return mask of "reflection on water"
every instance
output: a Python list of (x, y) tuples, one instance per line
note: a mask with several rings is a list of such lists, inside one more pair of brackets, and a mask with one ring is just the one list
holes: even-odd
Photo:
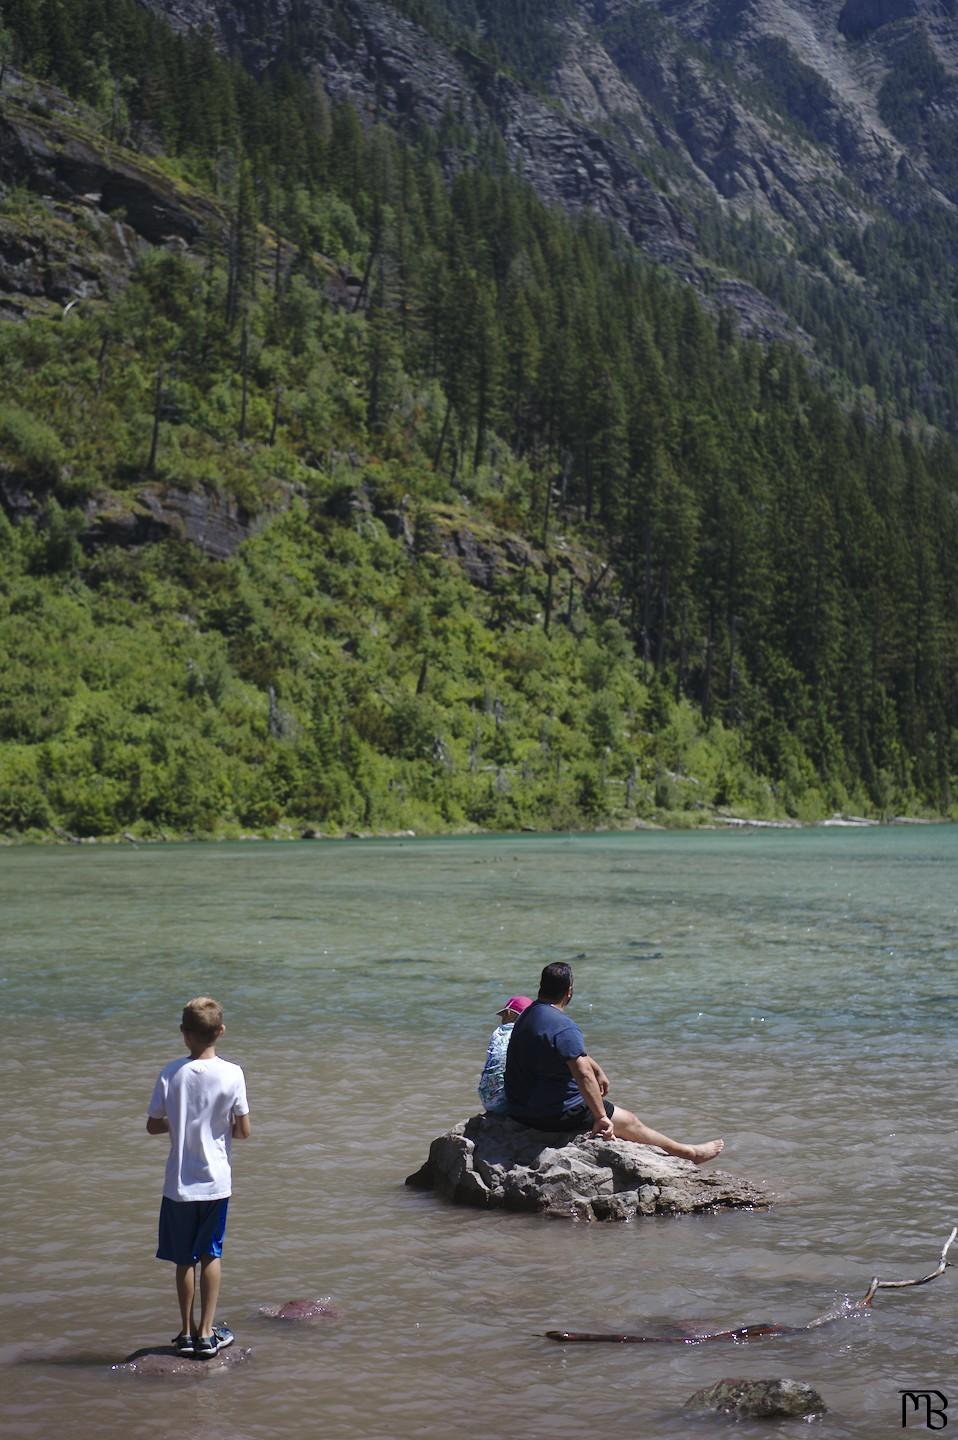
[[(453, 1424), (494, 1437), (571, 1437), (608, 1427), (665, 1438), (693, 1433), (680, 1402), (723, 1374), (786, 1374), (816, 1384), (830, 1405), (827, 1435), (865, 1437), (900, 1431), (899, 1387), (958, 1389), (954, 1349), (955, 1273), (919, 1290), (880, 1293), (872, 1313), (751, 1346), (559, 1347), (541, 1338), (547, 1328), (659, 1330), (685, 1323), (712, 1329), (764, 1322), (799, 1325), (865, 1290), (873, 1273), (899, 1279), (928, 1273), (958, 1212), (955, 1190), (956, 829), (935, 829), (580, 837), (0, 852), (2, 1072), (6, 1119), (0, 1419), (15, 1437), (170, 1437), (187, 1427), (249, 1440), (321, 1431), (327, 1437), (445, 1437)], [(575, 1015), (613, 1081), (613, 1096), (682, 1139), (726, 1135), (725, 1164), (769, 1183), (783, 1199), (771, 1212), (586, 1227), (446, 1208), (398, 1183), (422, 1162), (430, 1138), (475, 1108), (474, 1088), (496, 1009), (511, 992), (530, 993), (545, 960), (577, 957)], [(179, 1386), (112, 1374), (104, 1363), (176, 1331), (170, 1269), (151, 1259), (165, 1142), (144, 1135), (144, 1112), (156, 1070), (177, 1052), (178, 1007), (194, 993), (213, 992), (228, 1010), (223, 1052), (247, 1069), (255, 1138), (237, 1151), (221, 1313), (256, 1352), (248, 1368)], [(331, 1294), (339, 1317), (301, 1330), (257, 1317), (261, 1303)]]

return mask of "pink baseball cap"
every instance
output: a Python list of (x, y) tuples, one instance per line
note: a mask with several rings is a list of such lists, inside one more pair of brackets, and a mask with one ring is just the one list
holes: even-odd
[(523, 996), (512, 996), (496, 1013), (500, 1015), (504, 1014), (506, 1010), (511, 1010), (519, 1014), (526, 1010), (533, 1002), (529, 997)]

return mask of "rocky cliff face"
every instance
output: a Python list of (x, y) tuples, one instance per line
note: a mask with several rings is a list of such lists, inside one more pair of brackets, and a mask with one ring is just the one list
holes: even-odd
[[(793, 320), (750, 285), (717, 270), (700, 241), (700, 211), (758, 219), (788, 247), (797, 232), (820, 233), (835, 224), (859, 226), (884, 213), (909, 213), (926, 197), (947, 205), (958, 198), (958, 182), (923, 124), (889, 124), (888, 83), (905, 48), (918, 46), (934, 67), (936, 92), (928, 101), (938, 118), (958, 112), (951, 81), (958, 71), (958, 36), (954, 0), (572, 0), (564, 17), (556, 63), (533, 84), (514, 66), (496, 65), (479, 53), (480, 41), (434, 25), (431, 33), (405, 16), (403, 4), (366, 0), (269, 0), (254, 10), (234, 0), (147, 0), (179, 27), (207, 25), (254, 70), (288, 54), (295, 22), (295, 60), (315, 73), (333, 98), (350, 100), (367, 113), (402, 125), (412, 120), (438, 127), (449, 117), (476, 130), (496, 127), (512, 160), (550, 203), (598, 212), (622, 227), (654, 259), (666, 263), (710, 297), (737, 312), (745, 330), (769, 338), (801, 336)], [(449, 152), (450, 166), (468, 161)], [(907, 102), (920, 113), (921, 96)]]
[(0, 123), (0, 194), (17, 193), (19, 205), (6, 205), (0, 218), (0, 316), (18, 316), (53, 302), (64, 306), (109, 295), (124, 284), (145, 245), (189, 246), (207, 232), (219, 236), (226, 220), (209, 198), (185, 185), (176, 184), (146, 157), (136, 156), (92, 132), (79, 108), (53, 87), (37, 87), (28, 98), (8, 74)]
[[(8, 202), (0, 209), (0, 318), (17, 318), (33, 310), (105, 298), (124, 286), (143, 251), (151, 245), (186, 251), (206, 239), (224, 245), (229, 227), (226, 210), (206, 193), (168, 174), (148, 156), (110, 142), (87, 108), (76, 104), (57, 88), (24, 79), (8, 69), (0, 101), (0, 197)], [(360, 279), (317, 252), (313, 261), (326, 276), (326, 293), (332, 304), (353, 308), (360, 286)]]

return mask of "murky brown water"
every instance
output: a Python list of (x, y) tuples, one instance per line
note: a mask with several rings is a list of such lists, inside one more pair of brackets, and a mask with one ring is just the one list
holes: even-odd
[[(956, 1219), (955, 1021), (958, 1008), (956, 829), (656, 836), (0, 852), (4, 1235), (0, 1306), (0, 1421), (14, 1440), (163, 1440), (189, 1432), (247, 1440), (315, 1434), (331, 1437), (581, 1437), (585, 1432), (673, 1438), (722, 1432), (680, 1410), (690, 1392), (726, 1374), (787, 1375), (816, 1384), (831, 1407), (817, 1434), (863, 1438), (901, 1433), (900, 1387), (949, 1392), (958, 1424), (955, 1270), (923, 1289), (878, 1295), (872, 1314), (804, 1335), (744, 1347), (560, 1347), (541, 1338), (548, 1327), (648, 1330), (681, 1317), (713, 1327), (764, 1321), (799, 1323), (866, 1289), (873, 1272), (898, 1279), (928, 1271)], [(771, 1212), (590, 1227), (446, 1208), (400, 1183), (424, 1159), (429, 1138), (474, 1109), (474, 1087), (496, 1008), (513, 991), (532, 991), (542, 962), (578, 955), (575, 1012), (620, 1101), (681, 1138), (727, 1137), (727, 1165), (769, 1182), (784, 1198)], [(247, 1069), (255, 1138), (237, 1149), (221, 1312), (255, 1354), (246, 1368), (202, 1381), (158, 1382), (111, 1372), (112, 1361), (177, 1329), (170, 1268), (152, 1259), (165, 1142), (145, 1136), (144, 1112), (156, 1070), (177, 1052), (178, 1007), (195, 992), (213, 992), (228, 1008), (223, 1053)], [(329, 1294), (340, 1316), (300, 1331), (257, 1318), (259, 1303)], [(793, 1434), (795, 1425), (744, 1426), (738, 1436)]]

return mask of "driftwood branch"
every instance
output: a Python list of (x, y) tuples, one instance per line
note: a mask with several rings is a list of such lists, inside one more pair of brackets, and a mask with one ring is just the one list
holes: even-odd
[(850, 1305), (846, 1304), (813, 1319), (805, 1325), (791, 1326), (767, 1323), (744, 1325), (737, 1328), (699, 1334), (682, 1334), (651, 1336), (622, 1333), (584, 1332), (553, 1330), (546, 1332), (546, 1338), (562, 1343), (579, 1342), (645, 1344), (673, 1343), (690, 1345), (721, 1341), (746, 1342), (767, 1337), (799, 1334), (829, 1323), (848, 1317), (858, 1311), (869, 1308), (876, 1292), (882, 1288), (903, 1288), (926, 1284), (943, 1273), (949, 1265), (947, 1254), (958, 1233), (957, 1225), (951, 1232), (942, 1249), (937, 1267), (928, 1274), (917, 1279), (895, 1281), (873, 1278), (865, 1295)]
[(926, 1284), (943, 1273), (949, 1264), (947, 1257), (948, 1251), (958, 1234), (958, 1225), (952, 1230), (941, 1251), (939, 1262), (936, 1268), (927, 1275), (917, 1279), (911, 1280), (890, 1281), (882, 1280), (877, 1277), (873, 1278), (866, 1294), (858, 1304), (861, 1308), (869, 1306), (877, 1290), (881, 1288), (904, 1288)]

